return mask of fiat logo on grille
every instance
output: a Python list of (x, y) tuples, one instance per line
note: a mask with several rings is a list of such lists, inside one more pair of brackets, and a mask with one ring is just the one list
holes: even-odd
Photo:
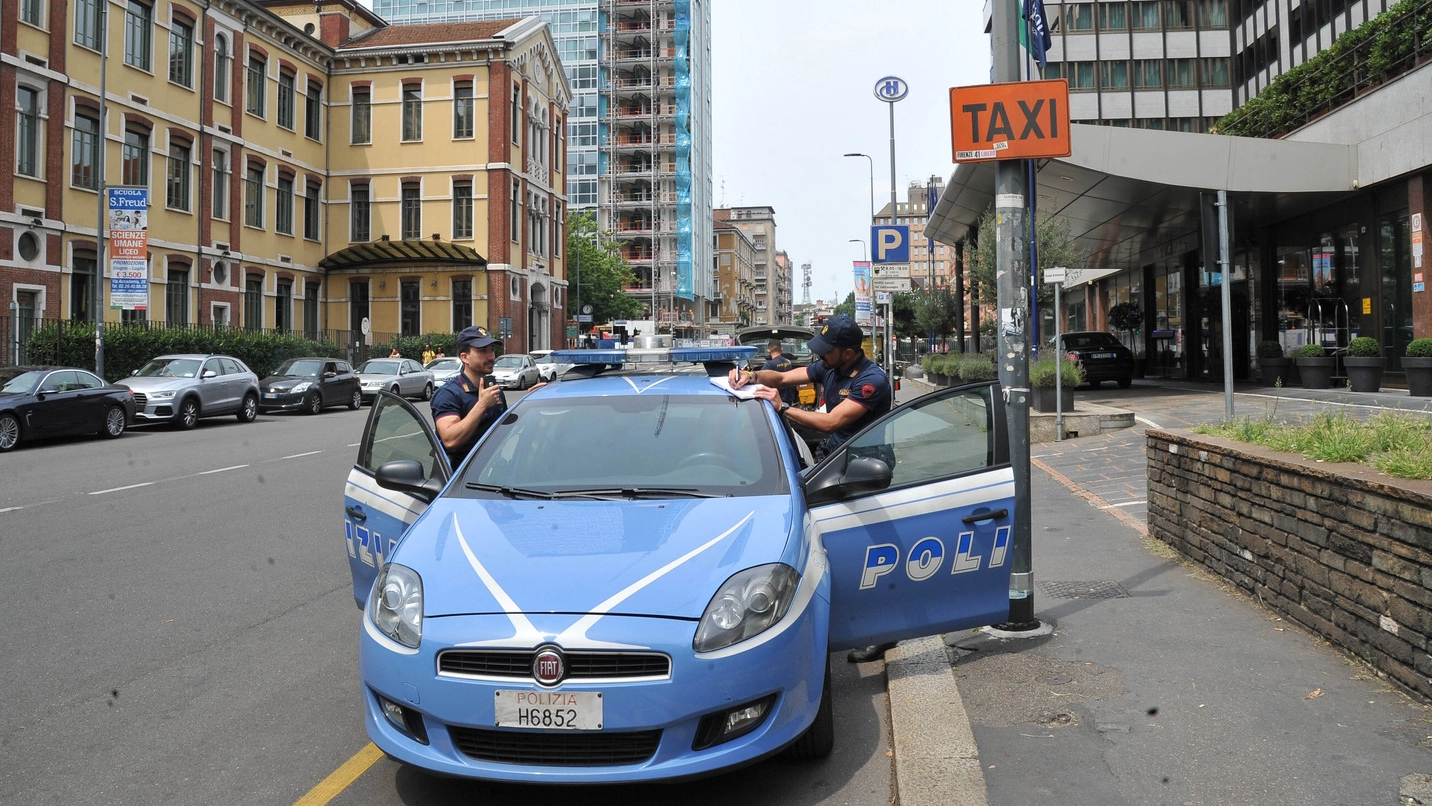
[(539, 684), (546, 686), (553, 686), (561, 683), (567, 673), (564, 657), (556, 648), (548, 647), (538, 651), (534, 657), (532, 665), (533, 676)]

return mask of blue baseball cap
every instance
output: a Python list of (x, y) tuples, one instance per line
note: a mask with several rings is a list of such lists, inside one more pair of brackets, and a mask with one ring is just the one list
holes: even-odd
[(470, 347), (481, 349), (495, 344), (497, 340), (485, 328), (478, 326), (471, 326), (462, 330), (457, 337), (457, 349), (459, 353), (465, 348)]
[(830, 318), (816, 335), (808, 342), (813, 355), (822, 355), (835, 348), (862, 348), (865, 334), (858, 324), (849, 315), (841, 314)]

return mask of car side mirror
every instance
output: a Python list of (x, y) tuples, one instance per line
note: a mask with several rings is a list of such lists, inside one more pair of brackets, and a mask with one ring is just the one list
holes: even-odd
[(37, 395), (42, 397), (49, 394), (55, 394), (59, 392), (58, 386), (43, 386), (38, 390)]
[(138, 376), (140, 370), (136, 369), (131, 371), (130, 376)]
[(850, 457), (846, 453), (847, 461), (842, 465), (838, 460), (827, 465), (805, 482), (806, 503), (810, 506), (833, 502), (861, 493), (874, 492), (888, 488), (893, 477), (893, 471), (887, 463), (879, 458), (867, 456)]
[(336, 373), (332, 371), (326, 371), (322, 374), (324, 378), (331, 378), (336, 377)]
[(217, 377), (218, 373), (213, 370), (207, 370), (202, 373), (201, 379), (207, 379)]
[(380, 487), (411, 495), (427, 503), (431, 503), (442, 490), (442, 483), (436, 479), (428, 478), (421, 463), (415, 460), (395, 460), (383, 464), (375, 471), (375, 478)]

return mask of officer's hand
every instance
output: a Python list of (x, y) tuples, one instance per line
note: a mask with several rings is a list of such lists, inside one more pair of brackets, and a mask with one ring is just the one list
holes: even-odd
[(779, 408), (782, 402), (779, 390), (773, 387), (757, 385), (753, 390), (753, 396), (767, 400)]
[(487, 385), (485, 379), (479, 381), (479, 403), (484, 409), (493, 407), (499, 404), (502, 392), (500, 384)]
[(728, 382), (733, 389), (743, 387), (747, 382), (747, 373), (738, 367), (729, 371), (728, 376)]

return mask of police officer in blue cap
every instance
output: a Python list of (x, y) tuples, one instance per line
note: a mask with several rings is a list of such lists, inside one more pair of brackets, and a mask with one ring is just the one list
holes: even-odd
[(497, 383), (487, 384), (484, 380), (492, 371), (496, 358), (496, 340), (484, 327), (472, 326), (461, 331), (457, 338), (458, 357), (463, 367), (462, 371), (436, 391), (430, 404), (436, 430), (453, 469), (457, 468), (480, 438), (507, 411), (507, 404), (501, 387)]

